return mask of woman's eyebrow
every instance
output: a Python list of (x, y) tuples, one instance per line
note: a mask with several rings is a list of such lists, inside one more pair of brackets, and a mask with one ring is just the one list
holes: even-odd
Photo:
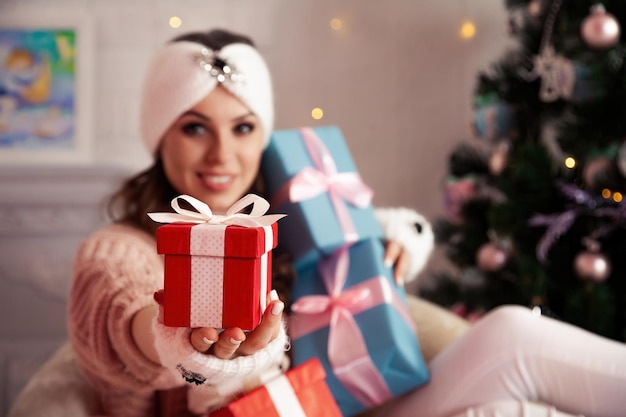
[(247, 113), (233, 119), (234, 120), (239, 120), (244, 119), (251, 116), (255, 116), (255, 114), (251, 111)]
[(208, 121), (212, 120), (209, 117), (202, 113), (193, 110), (189, 110), (185, 112), (180, 116), (194, 116)]
[[(180, 116), (194, 116), (202, 119), (207, 121), (211, 121), (211, 118), (202, 113), (198, 112), (194, 110), (189, 110), (185, 112)], [(252, 112), (248, 112), (248, 113), (236, 117), (232, 119), (232, 120), (236, 121), (244, 119), (251, 116), (255, 116), (256, 115)]]

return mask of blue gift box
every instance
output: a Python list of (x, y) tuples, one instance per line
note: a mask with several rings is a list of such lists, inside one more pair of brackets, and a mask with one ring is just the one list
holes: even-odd
[[(429, 381), (429, 372), (421, 353), (417, 337), (406, 308), (406, 296), (403, 289), (395, 284), (391, 269), (383, 265), (384, 246), (379, 239), (368, 239), (346, 247), (349, 263), (342, 294), (354, 292), (352, 300), (360, 303), (370, 295), (369, 286), (372, 282), (382, 283), (388, 300), (393, 296), (400, 307), (388, 302), (372, 302), (372, 307), (365, 301), (365, 307), (353, 313), (353, 317), (364, 340), (368, 355), (388, 388), (388, 400), (420, 386)], [(319, 262), (300, 263), (296, 264), (297, 279), (292, 294), (294, 301), (290, 325), (292, 340), (292, 359), (296, 366), (313, 357), (319, 358), (326, 370), (328, 384), (343, 414), (349, 416), (359, 413), (385, 401), (370, 403), (352, 394), (334, 372), (329, 355), (329, 325), (330, 311), (338, 304), (345, 304), (345, 300), (328, 300), (325, 313), (317, 313), (316, 317), (310, 315), (302, 304), (308, 302), (311, 308), (324, 310), (324, 301), (319, 297), (330, 294), (318, 266), (330, 259), (334, 254)], [(357, 349), (357, 338), (351, 337), (340, 349), (350, 352)], [(330, 270), (342, 270), (341, 266), (331, 265)], [(368, 289), (356, 291), (366, 284)], [(356, 374), (353, 367), (350, 372)]]
[[(261, 168), (271, 202), (274, 211), (287, 214), (280, 224), (279, 239), (282, 247), (287, 248), (295, 261), (317, 258), (332, 253), (337, 247), (363, 239), (382, 236), (383, 232), (376, 218), (371, 202), (371, 189), (361, 182), (354, 162), (340, 129), (334, 126), (310, 128), (298, 129), (275, 131), (263, 155)], [(325, 151), (331, 156), (330, 168), (316, 159), (319, 155), (321, 160)], [(358, 193), (356, 199), (361, 204), (357, 205), (349, 198), (340, 193), (347, 190), (350, 194)], [(310, 194), (298, 201), (297, 190), (312, 190)], [(349, 226), (346, 230), (346, 221), (340, 219), (343, 209), (348, 216)], [(311, 147), (311, 140), (306, 133), (315, 136), (315, 142), (322, 145)], [(333, 191), (323, 190), (327, 183), (334, 183)], [(300, 179), (304, 181), (297, 188), (293, 183)], [(355, 233), (349, 233), (352, 226)], [(341, 207), (337, 209), (337, 201)]]

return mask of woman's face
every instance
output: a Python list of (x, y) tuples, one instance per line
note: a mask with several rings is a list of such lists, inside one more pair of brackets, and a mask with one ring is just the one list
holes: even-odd
[(259, 119), (237, 98), (219, 85), (206, 97), (191, 109), (182, 114), (167, 131), (161, 145), (160, 152), (166, 176), (177, 191), (182, 194), (188, 194), (208, 204), (213, 212), (222, 214), (248, 191), (258, 173), (263, 146), (263, 132)]

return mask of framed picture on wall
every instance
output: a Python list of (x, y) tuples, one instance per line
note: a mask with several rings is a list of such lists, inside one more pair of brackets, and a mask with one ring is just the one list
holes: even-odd
[(86, 16), (66, 14), (58, 15), (38, 10), (32, 12), (0, 13), (0, 165), (15, 164), (77, 164), (89, 162), (91, 158), (91, 59), (90, 52), (93, 48), (89, 22)]

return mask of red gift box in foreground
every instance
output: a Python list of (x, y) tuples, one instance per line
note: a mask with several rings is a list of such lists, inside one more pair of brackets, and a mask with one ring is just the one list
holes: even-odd
[(275, 379), (232, 402), (223, 408), (210, 413), (208, 417), (242, 417), (246, 416), (263, 417), (341, 417), (342, 415), (334, 399), (325, 382), (325, 370), (317, 358), (312, 358)]
[[(208, 206), (188, 196), (180, 196), (205, 213), (200, 215), (180, 208), (173, 200), (172, 205), (179, 214), (167, 213), (150, 213), (151, 218), (162, 222), (174, 220), (175, 222), (160, 226), (156, 233), (158, 254), (164, 254), (164, 289), (159, 296), (163, 307), (163, 322), (166, 326), (183, 327), (211, 327), (218, 328), (239, 327), (245, 330), (252, 330), (258, 325), (267, 303), (267, 294), (271, 289), (272, 249), (277, 245), (277, 228), (276, 219), (283, 215), (262, 216), (270, 205), (256, 195), (251, 200), (247, 195), (239, 205), (244, 207), (261, 202), (264, 209), (260, 214), (252, 215), (230, 213), (226, 216), (213, 216)], [(190, 223), (178, 220), (193, 216), (202, 217), (201, 221)]]

